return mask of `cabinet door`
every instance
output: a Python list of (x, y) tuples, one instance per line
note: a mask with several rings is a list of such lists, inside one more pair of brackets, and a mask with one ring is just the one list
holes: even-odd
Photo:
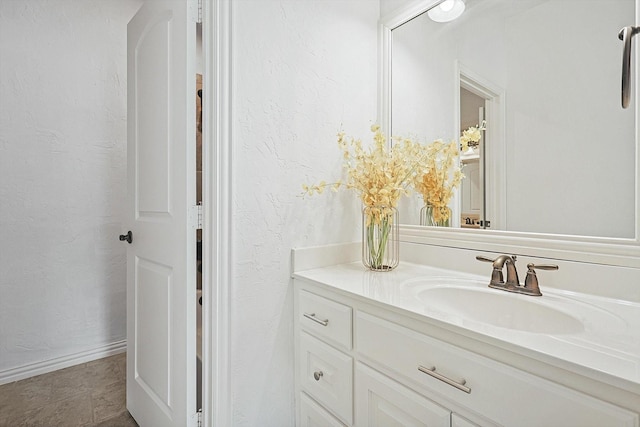
[(360, 363), (357, 363), (356, 372), (356, 391), (355, 395), (356, 415), (356, 425), (360, 427), (386, 427), (405, 426), (418, 427), (422, 426), (429, 427), (450, 427), (450, 411), (421, 396), (389, 378)]

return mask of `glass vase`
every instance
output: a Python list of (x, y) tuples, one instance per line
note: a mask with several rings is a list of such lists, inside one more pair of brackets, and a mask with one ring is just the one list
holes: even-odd
[(425, 226), (429, 226), (450, 227), (450, 222), (451, 212), (449, 208), (446, 208), (447, 212), (446, 219), (442, 219), (436, 220), (434, 217), (434, 208), (432, 204), (427, 204), (421, 209), (420, 214), (420, 225)]
[(399, 263), (399, 240), (398, 213), (395, 208), (383, 206), (364, 206), (362, 213), (362, 227), (363, 231), (362, 250), (362, 262), (368, 268), (374, 271), (392, 271)]

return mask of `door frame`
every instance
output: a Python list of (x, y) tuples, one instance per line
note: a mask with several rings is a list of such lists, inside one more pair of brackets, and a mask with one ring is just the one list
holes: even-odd
[(203, 427), (227, 426), (232, 424), (232, 411), (230, 367), (230, 340), (231, 336), (230, 321), (231, 302), (230, 297), (232, 262), (231, 214), (232, 200), (232, 128), (231, 89), (232, 85), (231, 60), (231, 32), (232, 0), (202, 0), (203, 60), (203, 117), (202, 121), (203, 161), (203, 270), (202, 341), (203, 348), (202, 381)]
[[(485, 133), (486, 138), (490, 143), (491, 148), (483, 147), (482, 153), (484, 166), (483, 170), (484, 178), (484, 219), (488, 218), (491, 222), (491, 229), (502, 230), (506, 223), (506, 136), (505, 119), (506, 115), (505, 104), (505, 90), (458, 61), (456, 61), (455, 72), (455, 82), (454, 111), (457, 129), (455, 134), (460, 136), (460, 88), (462, 87), (485, 99), (485, 118), (487, 125)], [(492, 191), (487, 193), (486, 189), (491, 187)]]

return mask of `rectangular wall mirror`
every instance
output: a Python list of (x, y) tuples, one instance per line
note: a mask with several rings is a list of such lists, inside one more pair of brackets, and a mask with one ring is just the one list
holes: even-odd
[[(388, 104), (381, 109), (387, 112), (387, 132), (394, 136), (411, 136), (423, 141), (458, 138), (462, 130), (485, 119), (487, 130), (479, 145), (462, 156), (466, 178), (452, 203), (452, 226), (524, 233), (622, 239), (636, 239), (637, 168), (636, 97), (628, 109), (622, 109), (620, 100), (622, 43), (618, 38), (619, 29), (636, 23), (636, 0), (465, 0), (464, 14), (449, 22), (435, 22), (426, 11), (440, 2), (417, 2), (416, 14), (387, 25), (387, 61), (383, 67), (387, 84)], [(400, 208), (401, 223), (418, 225), (422, 198), (404, 199)]]

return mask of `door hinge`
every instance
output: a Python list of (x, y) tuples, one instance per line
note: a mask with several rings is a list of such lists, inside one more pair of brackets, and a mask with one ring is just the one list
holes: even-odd
[(203, 4), (203, 0), (197, 0), (197, 8), (195, 16), (196, 22), (197, 23), (202, 23), (202, 17), (203, 11), (202, 13)]
[(203, 227), (203, 207), (201, 204), (197, 204), (199, 205), (191, 206), (190, 213), (190, 221), (194, 229), (202, 229)]
[(199, 409), (198, 412), (192, 414), (190, 418), (189, 425), (192, 427), (201, 427), (202, 425), (202, 409)]
[(188, 0), (188, 6), (189, 20), (196, 23), (202, 23), (202, 0)]

